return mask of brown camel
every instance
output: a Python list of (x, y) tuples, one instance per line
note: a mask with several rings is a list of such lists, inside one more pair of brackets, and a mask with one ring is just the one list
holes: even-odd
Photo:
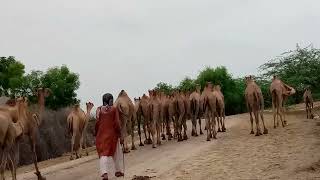
[(262, 135), (259, 122), (259, 115), (260, 115), (263, 125), (264, 130), (263, 134), (268, 134), (268, 130), (265, 126), (263, 113), (264, 109), (264, 101), (261, 89), (260, 88), (255, 82), (252, 78), (252, 76), (248, 76), (247, 78), (246, 76), (246, 85), (245, 96), (247, 107), (248, 110), (250, 115), (251, 129), (251, 134), (254, 134), (253, 125), (253, 115), (255, 116), (256, 128), (256, 136), (258, 136)]
[(217, 102), (216, 101), (217, 112), (216, 110), (217, 114), (218, 132), (226, 132), (225, 123), (225, 109), (224, 96), (222, 92), (221, 93), (221, 89), (220, 85), (216, 85), (215, 87), (214, 85), (213, 94), (215, 95)]
[(303, 99), (306, 106), (307, 119), (312, 119), (313, 117), (312, 118), (313, 114), (312, 116), (313, 103), (313, 99), (311, 90), (308, 88), (307, 87), (304, 93), (303, 98)]
[(83, 147), (83, 145), (87, 156), (88, 156), (88, 152), (86, 146), (86, 131), (89, 119), (90, 119), (90, 113), (93, 107), (94, 107), (93, 103), (89, 102), (87, 103), (86, 104), (87, 111), (86, 113), (81, 109), (79, 104), (75, 105), (70, 113), (67, 118), (68, 130), (72, 137), (71, 142), (71, 151), (70, 160), (74, 159), (73, 155), (75, 154), (76, 155), (76, 159), (81, 158), (82, 154), (83, 153), (79, 152)]
[(5, 169), (7, 166), (8, 160), (9, 162), (9, 167), (11, 171), (12, 177), (12, 179), (16, 180), (16, 168), (15, 149), (14, 145), (15, 145), (19, 137), (21, 137), (23, 133), (23, 122), (28, 118), (27, 113), (27, 106), (25, 103), (27, 102), (25, 98), (19, 98), (13, 105), (16, 110), (17, 108), (17, 114), (18, 119), (15, 119), (16, 116), (12, 116), (12, 114), (9, 110), (5, 112), (3, 108), (0, 112), (0, 158), (1, 162), (0, 167), (1, 179), (5, 179), (4, 176)]
[(131, 100), (127, 94), (124, 90), (121, 90), (121, 91), (118, 96), (117, 100), (116, 100), (114, 105), (119, 111), (121, 126), (121, 134), (124, 140), (124, 153), (129, 153), (130, 151), (128, 145), (128, 141), (127, 139), (130, 134), (131, 136), (131, 141), (132, 143), (131, 150), (136, 150), (136, 148), (134, 142), (134, 130), (135, 120), (136, 116), (134, 115), (135, 109), (133, 102)]
[(150, 101), (149, 105), (151, 117), (150, 121), (151, 129), (152, 140), (153, 148), (156, 148), (156, 144), (159, 145), (161, 145), (161, 115), (160, 117), (161, 110), (161, 106), (159, 96), (159, 92), (152, 90), (153, 91), (149, 91), (150, 97)]
[(198, 85), (196, 86), (196, 90), (191, 94), (189, 98), (190, 104), (190, 108), (192, 124), (192, 131), (191, 135), (194, 136), (198, 136), (197, 129), (197, 118), (199, 123), (200, 129), (200, 135), (204, 134), (203, 133), (201, 128), (201, 124), (200, 107), (201, 91), (201, 87), (202, 86)]
[[(285, 119), (284, 108), (284, 102), (287, 97), (292, 95), (296, 93), (295, 89), (289, 86), (284, 83), (276, 76), (274, 76), (270, 87), (270, 92), (272, 96), (272, 103), (274, 122), (274, 128), (276, 128), (279, 124), (278, 116), (280, 116), (280, 119), (282, 123), (283, 128), (287, 123)], [(277, 118), (277, 126), (276, 125), (276, 116)]]
[[(178, 138), (178, 142), (189, 139), (186, 133), (187, 129), (186, 122), (186, 111), (185, 98), (183, 93), (181, 92), (177, 93), (175, 93), (176, 112), (177, 117), (176, 121), (177, 121), (176, 125)], [(182, 126), (184, 129), (184, 134), (182, 137)]]
[[(135, 114), (137, 122), (138, 128), (138, 133), (140, 141), (140, 145), (138, 146), (144, 146), (143, 142), (142, 144), (141, 132), (142, 118), (143, 118), (141, 104), (141, 99), (140, 97), (138, 98), (134, 98)], [(143, 128), (145, 132), (144, 124), (143, 127)], [(146, 137), (146, 134), (145, 135)]]
[(37, 176), (38, 180), (45, 180), (45, 177), (42, 176), (39, 170), (37, 162), (36, 147), (36, 137), (37, 131), (43, 120), (43, 116), (45, 108), (45, 98), (49, 96), (51, 92), (51, 90), (47, 88), (38, 88), (37, 92), (38, 102), (38, 106), (39, 110), (35, 114), (27, 113), (28, 117), (25, 122), (23, 122), (24, 129), (23, 130), (23, 134), (29, 137), (30, 141), (31, 148), (33, 153), (33, 159), (36, 171), (35, 173)]
[[(141, 99), (140, 104), (140, 105), (142, 116), (144, 122), (143, 129), (144, 127), (145, 140), (144, 144), (152, 144), (151, 135), (151, 114), (149, 105), (150, 103), (150, 98), (145, 94), (144, 93)], [(150, 94), (151, 90), (150, 92), (149, 90), (149, 96)]]

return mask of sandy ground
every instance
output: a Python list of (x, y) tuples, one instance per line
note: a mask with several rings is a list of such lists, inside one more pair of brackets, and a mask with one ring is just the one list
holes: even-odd
[[(156, 149), (152, 149), (151, 146), (139, 147), (138, 150), (126, 155), (125, 166), (125, 171), (126, 175), (124, 179), (132, 179), (133, 175), (146, 176), (151, 176), (160, 180), (183, 179), (209, 180), (216, 179), (320, 179), (320, 120), (307, 120), (302, 112), (289, 112), (287, 117), (289, 125), (284, 128), (273, 129), (273, 123), (270, 112), (265, 115), (269, 134), (258, 137), (249, 134), (250, 130), (248, 114), (245, 114), (227, 117), (227, 132), (222, 134), (218, 134), (218, 139), (210, 142), (205, 141), (207, 136), (193, 137), (186, 141), (179, 143), (174, 141), (162, 143), (164, 144)], [(45, 161), (39, 167), (45, 167), (41, 170), (48, 180), (92, 180), (99, 179), (97, 157), (94, 153), (93, 155), (74, 161), (61, 163), (67, 159), (67, 157), (63, 157), (56, 160)], [(27, 166), (19, 169), (18, 179), (23, 179), (27, 180), (36, 179), (30, 170), (32, 166)], [(302, 108), (297, 105), (297, 109)]]

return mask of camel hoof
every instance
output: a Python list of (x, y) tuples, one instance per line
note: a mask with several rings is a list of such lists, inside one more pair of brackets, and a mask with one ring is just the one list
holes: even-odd
[(162, 136), (162, 140), (166, 140), (166, 138), (164, 134), (160, 135)]
[(217, 139), (216, 135), (215, 137), (214, 135), (213, 139)]
[(132, 150), (136, 150), (138, 149), (134, 146), (130, 149)]
[(260, 133), (256, 133), (255, 137), (256, 136), (260, 136)]
[(222, 132), (219, 128), (218, 131), (218, 132)]
[(251, 131), (250, 134), (254, 134), (254, 131)]
[(268, 129), (264, 129), (263, 135), (264, 134), (268, 134)]
[(86, 152), (86, 156), (89, 156), (89, 154), (90, 153)]
[(207, 138), (208, 143), (210, 141), (212, 140), (209, 138)]
[(139, 146), (143, 146), (145, 145), (141, 142)]
[(70, 159), (71, 161), (75, 159), (71, 156)]
[(156, 147), (157, 146), (153, 145), (152, 148), (155, 149)]
[(185, 135), (183, 140), (188, 140), (188, 136), (186, 135)]
[(203, 135), (203, 133), (204, 132), (200, 131), (200, 135)]
[(275, 129), (278, 127), (274, 126), (274, 130)]
[(125, 154), (131, 153), (130, 152), (130, 150), (126, 149), (122, 152)]
[(226, 132), (226, 128), (222, 128), (222, 132)]
[(196, 133), (195, 136), (196, 137), (200, 136)]

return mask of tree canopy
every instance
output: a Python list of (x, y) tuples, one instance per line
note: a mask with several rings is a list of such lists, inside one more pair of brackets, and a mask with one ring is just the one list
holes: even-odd
[(80, 86), (79, 75), (70, 71), (67, 66), (56, 67), (52, 68), (45, 72), (35, 70), (30, 72), (29, 74), (25, 74), (24, 65), (20, 62), (16, 60), (12, 55), (8, 57), (0, 57), (0, 95), (3, 94), (7, 96), (15, 97), (20, 96), (24, 96), (28, 97), (31, 102), (34, 103), (37, 101), (37, 97), (35, 95), (35, 91), (40, 87), (45, 87), (51, 89), (52, 92), (50, 97), (48, 97), (46, 103), (47, 107), (52, 109), (56, 109), (68, 106), (80, 102), (76, 97), (77, 96), (76, 91)]
[(320, 50), (316, 49), (311, 46), (306, 47), (302, 48), (297, 45), (296, 49), (291, 51), (286, 52), (264, 64), (259, 69), (263, 72), (262, 77), (265, 79), (271, 79), (271, 76), (276, 75), (280, 77), (283, 81), (296, 89), (297, 93), (291, 99), (292, 103), (300, 103), (302, 99), (301, 97), (303, 93), (305, 88), (308, 87), (312, 90), (315, 97), (318, 98), (320, 97), (320, 76), (319, 72), (320, 66)]

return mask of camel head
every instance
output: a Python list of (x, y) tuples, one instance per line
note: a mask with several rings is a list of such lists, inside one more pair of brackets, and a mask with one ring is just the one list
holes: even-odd
[(134, 100), (135, 104), (140, 102), (141, 100), (140, 96), (139, 98), (134, 98)]
[(206, 84), (207, 90), (213, 91), (211, 90), (213, 90), (213, 86), (212, 82), (207, 82)]
[(39, 98), (42, 97), (44, 98), (49, 97), (52, 92), (49, 88), (38, 88), (37, 91), (37, 95)]
[(90, 102), (86, 103), (87, 112), (91, 112), (91, 111), (94, 106), (94, 104)]
[(196, 92), (200, 93), (201, 89), (201, 87), (198, 83), (196, 86)]

